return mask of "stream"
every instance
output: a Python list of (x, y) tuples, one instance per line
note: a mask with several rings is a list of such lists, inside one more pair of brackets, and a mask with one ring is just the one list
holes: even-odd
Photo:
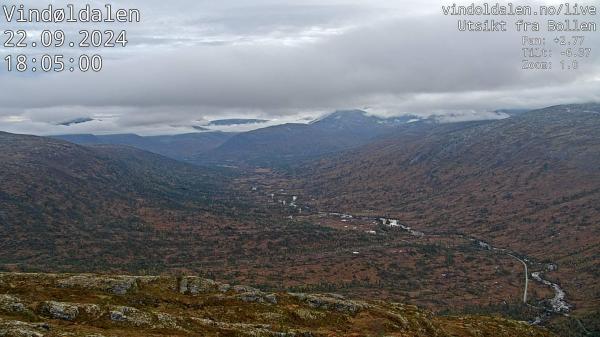
[[(526, 288), (528, 283), (527, 281), (529, 276), (535, 280), (535, 281), (551, 288), (555, 294), (553, 298), (543, 301), (543, 313), (532, 320), (528, 322), (533, 325), (539, 325), (545, 322), (554, 315), (563, 315), (567, 316), (572, 307), (566, 300), (566, 292), (557, 284), (545, 279), (542, 271), (532, 272), (531, 275), (527, 275), (528, 269), (534, 269), (529, 257), (505, 249), (493, 247), (492, 245), (484, 241), (464, 235), (459, 235), (462, 237), (476, 243), (482, 249), (508, 255), (518, 260), (526, 266)], [(396, 219), (359, 217), (360, 219), (369, 220), (374, 220), (378, 221), (383, 225), (392, 228), (398, 228), (405, 231), (411, 235), (417, 237), (423, 237), (427, 234), (415, 230), (408, 226), (402, 224)], [(556, 270), (557, 264), (547, 264), (545, 268), (549, 271)], [(524, 301), (526, 300), (528, 289), (525, 289)], [(348, 215), (342, 215), (346, 218), (351, 218), (354, 216)], [(331, 215), (341, 215), (338, 213), (328, 213)]]
[(546, 307), (546, 312), (542, 315), (537, 317), (532, 323), (535, 324), (539, 324), (550, 318), (551, 314), (557, 314), (568, 315), (571, 309), (571, 305), (566, 301), (566, 293), (559, 285), (542, 278), (543, 274), (542, 272), (535, 272), (531, 274), (531, 275), (534, 280), (552, 288), (555, 294), (554, 298), (547, 301), (550, 305)]
[[(511, 251), (507, 249), (497, 248), (486, 242), (479, 239), (462, 234), (457, 236), (475, 243), (482, 249), (508, 255), (518, 260), (525, 265), (526, 285), (524, 291), (524, 300), (526, 303), (528, 288), (528, 278), (531, 277), (537, 282), (549, 287), (554, 291), (554, 298), (542, 301), (543, 307), (537, 307), (524, 303), (529, 306), (543, 310), (541, 314), (527, 323), (534, 325), (539, 325), (547, 321), (554, 315), (562, 315), (567, 316), (573, 306), (566, 301), (566, 293), (559, 285), (544, 278), (543, 271), (532, 272), (530, 276), (526, 273), (533, 268), (532, 259), (524, 255)], [(375, 221), (390, 228), (397, 228), (402, 230), (415, 237), (420, 238), (427, 235), (423, 232), (417, 231), (403, 224), (397, 219), (393, 219), (382, 217), (357, 217), (350, 214), (331, 212), (320, 212), (318, 213), (341, 218), (347, 221), (350, 219), (358, 219), (371, 221)], [(546, 264), (547, 271), (553, 271), (557, 269), (557, 264)], [(291, 207), (298, 208), (296, 204), (298, 197), (294, 195)], [(434, 233), (432, 235), (441, 236)]]
[[(568, 316), (572, 306), (566, 301), (566, 292), (557, 284), (543, 278), (543, 271), (538, 271), (536, 272), (532, 272), (529, 276), (539, 283), (540, 283), (551, 288), (555, 294), (553, 298), (548, 300), (543, 301), (544, 308), (544, 312), (529, 323), (534, 325), (538, 325), (548, 320), (553, 315), (563, 315)], [(534, 267), (531, 264), (531, 259), (525, 256), (510, 251), (506, 249), (496, 248), (485, 242), (474, 239), (470, 240), (476, 240), (480, 246), (490, 250), (503, 253), (517, 259), (526, 265), (530, 270)], [(557, 266), (556, 264), (547, 264), (545, 268), (551, 271), (556, 270)], [(522, 259), (517, 256), (522, 256)]]

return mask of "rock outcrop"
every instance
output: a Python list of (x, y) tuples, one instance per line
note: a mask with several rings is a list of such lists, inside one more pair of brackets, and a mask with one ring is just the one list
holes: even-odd
[(96, 290), (100, 290), (110, 292), (114, 294), (121, 295), (127, 294), (128, 292), (133, 291), (137, 288), (137, 284), (138, 278), (130, 276), (106, 277), (91, 275), (75, 275), (58, 281), (58, 286), (65, 288), (77, 289)]
[(48, 317), (62, 320), (73, 321), (77, 318), (79, 314), (79, 310), (78, 306), (70, 303), (66, 303), (53, 301), (47, 301), (42, 304), (40, 310), (42, 314)]
[(320, 295), (315, 295), (300, 293), (289, 293), (289, 295), (306, 303), (312, 308), (337, 311), (350, 314), (355, 314), (369, 306), (365, 302), (347, 300), (342, 296), (334, 294)]
[(549, 332), (522, 323), (496, 318), (474, 317), (437, 317), (415, 307), (389, 303), (351, 300), (337, 294), (268, 293), (252, 287), (237, 285), (233, 286), (197, 277), (164, 277), (40, 274), (22, 274), (0, 273), (0, 337), (43, 337), (47, 336), (100, 337), (143, 336), (251, 336), (259, 337), (378, 336), (435, 337), (462, 336), (466, 337), (485, 336), (512, 337), (516, 336), (551, 337)]
[(25, 311), (26, 309), (24, 305), (18, 297), (10, 295), (0, 295), (0, 312), (11, 313), (20, 313)]

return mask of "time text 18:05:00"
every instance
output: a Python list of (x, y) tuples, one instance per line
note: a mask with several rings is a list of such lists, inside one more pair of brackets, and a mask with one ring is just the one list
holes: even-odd
[(4, 58), (8, 72), (41, 72), (48, 73), (53, 72), (57, 73), (66, 71), (71, 72), (99, 72), (102, 70), (103, 60), (101, 55), (89, 55), (83, 54), (76, 57), (66, 57), (61, 54), (52, 55), (48, 54), (37, 57), (29, 57), (23, 54), (18, 55), (9, 55)]

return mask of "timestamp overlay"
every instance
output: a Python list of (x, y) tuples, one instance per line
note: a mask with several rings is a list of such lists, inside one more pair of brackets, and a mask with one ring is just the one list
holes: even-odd
[(463, 34), (509, 34), (514, 35), (515, 59), (520, 69), (524, 71), (560, 71), (564, 72), (585, 71), (586, 63), (591, 63), (598, 46), (596, 40), (599, 28), (598, 9), (594, 2), (582, 3), (570, 2), (534, 5), (521, 5), (515, 2), (481, 2), (468, 4), (447, 3), (441, 6), (442, 15), (456, 19), (454, 23), (456, 31)]
[(98, 6), (98, 1), (91, 4), (78, 2), (59, 6), (50, 3), (42, 7), (32, 7), (25, 4), (4, 4), (0, 6), (0, 17), (2, 57), (4, 71), (19, 73), (50, 73), (101, 72), (106, 63), (106, 53), (125, 48), (130, 44), (127, 26), (142, 23), (142, 12), (135, 8), (123, 8), (109, 3)]

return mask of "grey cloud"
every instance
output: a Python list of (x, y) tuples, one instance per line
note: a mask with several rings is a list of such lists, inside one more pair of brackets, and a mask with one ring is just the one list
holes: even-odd
[[(429, 2), (430, 13), (408, 15), (402, 10), (420, 8), (414, 3), (376, 2), (372, 5), (350, 1), (332, 1), (323, 6), (307, 2), (283, 2), (262, 1), (249, 3), (230, 0), (222, 2), (184, 1), (186, 10), (153, 0), (146, 3), (148, 15), (155, 16), (170, 7), (162, 22), (134, 29), (141, 37), (135, 46), (120, 55), (118, 50), (109, 53), (104, 72), (96, 74), (70, 74), (27, 76), (0, 74), (0, 81), (11, 81), (0, 94), (0, 128), (17, 128), (35, 124), (34, 130), (43, 130), (42, 125), (67, 118), (91, 117), (103, 113), (114, 116), (99, 122), (76, 126), (81, 129), (94, 128), (101, 131), (173, 132), (171, 125), (189, 125), (208, 116), (275, 118), (298, 120), (317, 113), (344, 107), (370, 107), (376, 113), (388, 115), (407, 113), (429, 114), (462, 111), (487, 111), (508, 107), (534, 107), (571, 102), (597, 100), (600, 87), (600, 67), (597, 54), (582, 65), (585, 71), (563, 72), (527, 72), (520, 70), (520, 35), (515, 33), (460, 33), (455, 30), (455, 18), (442, 18), (437, 3)], [(598, 36), (589, 37), (588, 46), (599, 45)], [(26, 121), (16, 122), (15, 116), (25, 117)], [(384, 13), (380, 8), (392, 8)], [(48, 128), (46, 132), (61, 131)]]

